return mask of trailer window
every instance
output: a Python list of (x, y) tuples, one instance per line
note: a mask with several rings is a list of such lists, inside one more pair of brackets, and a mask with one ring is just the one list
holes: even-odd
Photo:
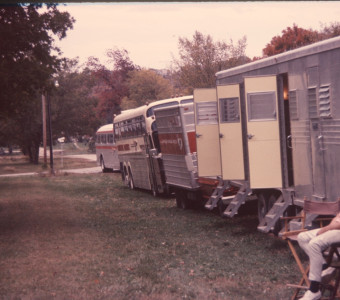
[(293, 120), (298, 120), (298, 108), (297, 95), (297, 91), (295, 90), (291, 90), (293, 91), (289, 91), (289, 100), (290, 118)]
[(220, 122), (223, 123), (237, 123), (240, 121), (239, 108), (239, 99), (237, 98), (221, 98), (220, 100), (219, 98), (220, 106)]
[(318, 118), (317, 100), (316, 92), (316, 88), (309, 88), (308, 91), (308, 97), (309, 113), (309, 117), (312, 118)]
[(218, 122), (217, 107), (217, 103), (215, 102), (201, 102), (196, 104), (196, 111), (197, 115), (196, 120), (198, 125), (207, 124), (205, 125), (213, 124), (217, 124)]
[(314, 87), (318, 86), (319, 82), (319, 69), (316, 65), (315, 67), (311, 67), (307, 69), (307, 81), (308, 87)]
[(248, 102), (248, 121), (271, 120), (276, 120), (277, 116), (276, 109), (276, 92), (262, 92), (260, 93), (249, 93), (247, 98)]

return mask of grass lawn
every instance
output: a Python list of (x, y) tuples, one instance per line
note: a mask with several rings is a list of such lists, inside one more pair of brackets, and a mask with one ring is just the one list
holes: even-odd
[(257, 231), (257, 217), (251, 205), (243, 208), (239, 215), (231, 219), (222, 219), (216, 214), (203, 210), (183, 210), (176, 208), (174, 198), (154, 198), (149, 193), (138, 190), (132, 191), (122, 185), (120, 174), (114, 173), (86, 175), (72, 175), (49, 177), (0, 178), (0, 294), (3, 299), (259, 299), (288, 299), (293, 291), (286, 287), (286, 283), (297, 283), (300, 278), (298, 270), (285, 242)]
[[(61, 148), (60, 143), (54, 147), (55, 152), (53, 158), (54, 166), (54, 170), (68, 169), (81, 168), (96, 167), (97, 165), (95, 161), (91, 161), (86, 159), (76, 158), (67, 156), (67, 155), (82, 154), (90, 154), (86, 152), (86, 147), (82, 144), (77, 144), (77, 148), (71, 143), (67, 143), (69, 144), (64, 144), (62, 149)], [(14, 154), (12, 155), (4, 155), (0, 156), (0, 175), (5, 174), (29, 173), (32, 172), (44, 172), (50, 170), (50, 161), (48, 156), (47, 158), (47, 167), (43, 168), (43, 157), (39, 157), (39, 164), (35, 165), (30, 163), (28, 157), (21, 154)], [(60, 153), (61, 149), (63, 152), (63, 154)], [(47, 152), (49, 155), (49, 148)]]

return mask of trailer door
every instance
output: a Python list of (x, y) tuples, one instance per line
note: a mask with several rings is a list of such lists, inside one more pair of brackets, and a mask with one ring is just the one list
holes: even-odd
[(217, 109), (216, 88), (210, 88), (208, 89), (195, 89), (194, 92), (195, 114), (196, 134), (198, 169), (198, 173), (200, 177), (207, 177), (211, 176), (215, 177), (221, 175), (221, 165), (219, 140), (218, 118)]
[(222, 169), (222, 176), (224, 180), (245, 180), (244, 168), (244, 164), (241, 117), (240, 110), (240, 88), (238, 84), (235, 85), (217, 86), (217, 90), (219, 113), (219, 126)]
[(249, 162), (250, 182), (251, 188), (278, 188), (282, 187), (281, 154), (280, 147), (280, 140), (279, 121), (277, 97), (277, 81), (276, 76), (262, 76), (260, 77), (251, 77), (245, 78), (245, 84), (247, 119)]

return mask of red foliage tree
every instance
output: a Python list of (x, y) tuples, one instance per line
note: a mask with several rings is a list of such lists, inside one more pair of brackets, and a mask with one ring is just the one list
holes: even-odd
[(97, 113), (99, 117), (107, 122), (107, 123), (112, 122), (113, 114), (118, 114), (120, 111), (121, 100), (125, 97), (129, 96), (128, 80), (130, 71), (138, 69), (139, 67), (133, 64), (128, 55), (128, 51), (116, 49), (107, 50), (107, 55), (110, 59), (109, 62), (113, 64), (113, 71), (100, 64), (97, 58), (90, 58), (87, 64), (90, 69), (97, 80), (97, 84), (94, 90), (94, 94), (98, 99)]
[(307, 45), (311, 44), (321, 39), (318, 32), (310, 29), (309, 30), (300, 28), (294, 23), (293, 27), (288, 27), (282, 31), (282, 35), (273, 37), (270, 43), (266, 45), (266, 46), (263, 50), (263, 56), (270, 56), (285, 52), (291, 50)]

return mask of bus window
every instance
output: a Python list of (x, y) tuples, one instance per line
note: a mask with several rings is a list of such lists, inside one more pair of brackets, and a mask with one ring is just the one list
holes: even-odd
[(113, 144), (113, 139), (114, 141), (113, 137), (113, 134), (108, 134), (108, 142), (109, 144)]
[(115, 140), (121, 139), (120, 138), (120, 130), (117, 123), (116, 125), (115, 123), (114, 128), (114, 136)]
[(136, 135), (139, 136), (142, 134), (141, 129), (141, 124), (139, 120), (136, 124)]
[(102, 144), (106, 144), (107, 141), (106, 134), (102, 134), (101, 137), (101, 142)]
[(141, 125), (142, 135), (146, 133), (146, 125), (145, 120), (142, 120)]
[(97, 134), (96, 138), (96, 142), (99, 143), (100, 143), (101, 135), (99, 134)]
[(161, 107), (165, 107), (178, 104), (177, 100), (172, 102), (165, 103), (157, 105), (156, 105), (148, 109), (146, 114), (148, 118), (149, 117), (150, 117), (154, 115), (154, 109), (161, 108)]

